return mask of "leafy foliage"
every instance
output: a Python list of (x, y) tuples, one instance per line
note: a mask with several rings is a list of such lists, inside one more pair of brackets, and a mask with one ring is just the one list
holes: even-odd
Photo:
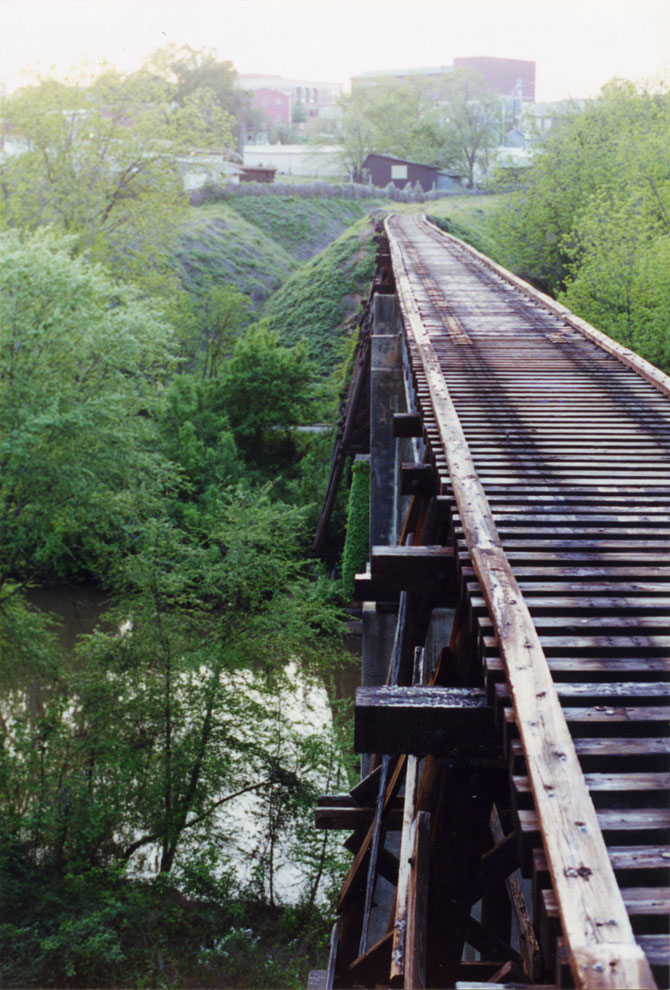
[[(256, 304), (298, 266), (295, 258), (262, 232), (280, 233), (274, 210), (204, 206), (190, 227), (173, 161), (178, 149), (193, 140), (229, 140), (228, 71), (205, 54), (170, 51), (149, 72), (121, 78), (112, 73), (80, 91), (50, 83), (17, 97), (10, 109), (27, 143), (3, 174), (5, 231), (0, 237), (4, 278), (1, 314), (0, 487), (0, 834), (0, 981), (8, 985), (249, 985), (304, 985), (304, 973), (328, 927), (323, 905), (344, 865), (330, 835), (316, 836), (311, 826), (313, 800), (324, 788), (344, 786), (343, 715), (328, 700), (322, 686), (346, 657), (341, 642), (340, 588), (304, 559), (310, 522), (329, 437), (293, 429), (316, 418), (321, 388), (305, 342), (280, 338), (278, 316), (255, 323), (247, 289)], [(80, 636), (74, 655), (62, 652), (53, 619), (31, 608), (24, 587), (45, 577), (104, 582), (116, 602), (94, 634)], [(372, 262), (361, 227), (310, 273), (313, 282), (351, 302)], [(293, 253), (314, 223), (314, 245), (363, 209), (349, 202), (312, 203), (306, 219), (293, 199), (284, 241)], [(233, 804), (241, 799), (254, 832), (241, 851)], [(277, 878), (298, 865), (292, 908), (283, 907)], [(186, 291), (176, 294), (174, 233), (186, 229), (181, 251)], [(116, 166), (132, 148), (148, 157), (121, 182)], [(318, 312), (322, 325), (333, 332), (342, 316), (325, 297)], [(259, 261), (268, 260), (269, 281), (258, 290)], [(315, 706), (310, 723), (297, 716)]]
[(178, 155), (195, 147), (225, 146), (231, 142), (232, 118), (217, 105), (213, 91), (201, 88), (188, 94), (180, 107), (171, 103), (169, 87), (144, 70), (127, 77), (109, 70), (87, 87), (47, 80), (36, 86), (22, 89), (3, 100), (2, 113), (16, 143), (16, 154), (5, 156), (0, 167), (3, 191), (0, 219), (5, 225), (33, 229), (47, 224), (74, 235), (75, 248), (91, 259), (113, 265), (117, 274), (143, 281), (147, 267), (163, 267), (174, 236), (175, 221), (188, 205), (177, 163)]
[(139, 525), (154, 512), (160, 489), (166, 482), (165, 466), (151, 448), (152, 431), (150, 414), (171, 365), (171, 330), (151, 307), (129, 289), (122, 289), (99, 270), (71, 257), (71, 242), (42, 232), (21, 237), (13, 231), (0, 236), (0, 258), (5, 276), (0, 304), (0, 451), (2, 475), (0, 490), (0, 581), (11, 575), (63, 576), (85, 569), (98, 575), (108, 570), (131, 545)]
[[(323, 125), (330, 130), (325, 137), (341, 142), (345, 162), (355, 181), (362, 181), (364, 160), (371, 151), (456, 170), (465, 176), (470, 187), (474, 185), (477, 168), (485, 168), (489, 151), (496, 144), (499, 132), (500, 109), (498, 100), (486, 91), (481, 76), (466, 69), (456, 69), (440, 79), (410, 76), (403, 80), (376, 80), (368, 84), (358, 84), (351, 93), (340, 100), (342, 114), (340, 127), (328, 121)], [(323, 136), (316, 133), (313, 140), (323, 140)]]
[(369, 556), (370, 470), (369, 461), (355, 460), (352, 469), (352, 481), (347, 509), (346, 537), (342, 557), (342, 583), (345, 600), (353, 598), (355, 575), (364, 569)]
[(670, 98), (665, 91), (651, 93), (619, 80), (604, 88), (599, 98), (567, 113), (537, 152), (526, 189), (514, 195), (495, 223), (495, 234), (509, 266), (553, 293), (564, 293), (563, 300), (585, 318), (667, 369), (668, 365), (667, 315), (670, 307), (666, 278), (656, 281), (667, 255), (670, 230)]

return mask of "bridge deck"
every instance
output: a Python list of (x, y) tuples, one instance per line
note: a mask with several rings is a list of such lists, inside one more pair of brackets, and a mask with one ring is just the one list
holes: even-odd
[[(402, 687), (422, 680), (396, 657), (395, 674), (370, 703), (381, 711), (397, 705), (405, 724), (419, 714), (425, 727), (441, 705), (443, 735), (452, 723), (464, 740), (483, 731), (470, 709), (494, 708), (496, 743), (508, 766), (503, 787), (494, 760), (473, 751), (473, 741), (445, 767), (444, 753), (422, 742), (407, 756), (380, 756), (379, 808), (359, 849), (343, 898), (335, 985), (380, 985), (380, 959), (389, 986), (454, 986), (468, 970), (460, 955), (464, 941), (478, 948), (482, 958), (469, 964), (474, 979), (491, 979), (498, 964), (498, 976), (579, 986), (642, 987), (667, 984), (670, 916), (669, 769), (670, 735), (670, 383), (663, 375), (544, 300), (462, 244), (415, 217), (392, 217), (387, 226), (404, 334), (434, 489), (416, 497), (405, 530), (416, 546), (429, 541), (453, 547), (456, 567), (456, 625), (428, 688)], [(369, 948), (364, 938), (347, 961), (348, 925), (367, 925), (371, 884), (383, 865), (378, 834), (406, 773), (397, 895), (386, 939)], [(399, 612), (396, 652), (421, 643), (421, 594), (406, 587)], [(503, 853), (513, 829), (520, 865), (533, 884), (526, 904)], [(352, 913), (352, 890), (367, 870), (367, 900)], [(508, 906), (522, 935), (511, 948)], [(505, 881), (502, 900), (486, 870)], [(482, 901), (479, 921), (469, 913), (476, 899)], [(473, 695), (469, 707), (458, 691)]]

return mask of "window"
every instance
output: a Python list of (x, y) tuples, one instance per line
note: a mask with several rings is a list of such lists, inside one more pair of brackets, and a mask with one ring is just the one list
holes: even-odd
[(407, 165), (391, 165), (391, 179), (393, 180), (397, 179), (399, 180), (408, 178), (408, 172)]

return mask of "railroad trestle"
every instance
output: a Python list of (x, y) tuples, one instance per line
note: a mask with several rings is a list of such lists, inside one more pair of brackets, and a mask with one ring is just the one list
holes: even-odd
[(670, 957), (670, 683), (670, 378), (424, 218), (393, 215), (379, 238), (379, 263), (365, 315), (315, 548), (320, 552), (337, 484), (348, 456), (371, 457), (370, 560), (355, 582), (355, 598), (363, 604), (363, 677), (355, 707), (355, 748), (362, 755), (363, 779), (349, 794), (323, 796), (316, 811), (316, 826), (346, 830), (353, 861), (339, 898), (327, 972), (319, 985), (330, 987), (476, 987), (481, 985), (622, 988), (668, 987)]

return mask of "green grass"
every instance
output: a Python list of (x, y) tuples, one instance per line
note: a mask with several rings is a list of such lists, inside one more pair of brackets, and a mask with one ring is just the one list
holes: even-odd
[(375, 246), (372, 240), (373, 224), (368, 218), (357, 222), (316, 257), (304, 264), (266, 304), (262, 312), (284, 343), (296, 343), (302, 340), (307, 341), (310, 355), (325, 374), (342, 360), (346, 338), (353, 330), (362, 299), (366, 296), (375, 265)]
[(257, 226), (248, 222), (227, 204), (220, 203), (194, 208), (182, 232), (176, 258), (177, 268), (186, 288), (195, 293), (215, 284), (231, 283), (251, 297), (256, 305), (260, 304), (282, 285), (298, 266), (296, 259)]
[(291, 196), (253, 196), (233, 198), (226, 204), (247, 221), (257, 227), (288, 252), (301, 260), (307, 260), (322, 250), (335, 239), (354, 221), (360, 219), (369, 212), (371, 201)]

